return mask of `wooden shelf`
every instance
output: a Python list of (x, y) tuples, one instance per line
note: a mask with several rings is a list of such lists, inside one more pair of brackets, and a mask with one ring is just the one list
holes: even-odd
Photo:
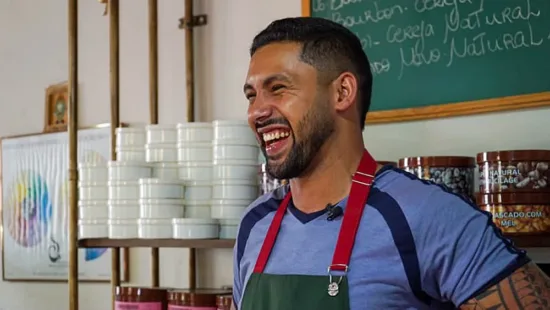
[[(79, 240), (78, 245), (81, 248), (112, 248), (117, 247), (122, 248), (126, 247), (130, 248), (135, 247), (147, 247), (170, 248), (231, 248), (234, 246), (235, 240), (227, 239), (117, 239), (100, 238), (96, 239), (83, 239)], [(524, 236), (506, 236), (513, 241), (516, 246), (521, 248), (540, 247), (550, 247), (550, 236), (540, 235), (528, 235)]]
[(78, 244), (79, 248), (113, 248), (117, 247), (122, 248), (149, 247), (166, 248), (231, 248), (235, 245), (235, 240), (227, 239), (118, 239), (99, 238), (95, 239), (79, 239)]
[(544, 247), (550, 247), (550, 236), (548, 235), (526, 235), (522, 236), (505, 236), (508, 238), (512, 240), (517, 247), (521, 248)]

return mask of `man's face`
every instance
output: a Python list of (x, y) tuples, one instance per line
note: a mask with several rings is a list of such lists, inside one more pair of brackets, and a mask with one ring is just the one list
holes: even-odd
[(318, 85), (317, 73), (316, 69), (300, 60), (301, 45), (293, 43), (274, 43), (263, 47), (256, 51), (250, 62), (246, 83), (244, 87), (245, 94), (249, 101), (248, 116), (249, 125), (257, 135), (263, 153), (266, 158), (268, 172), (274, 177), (280, 179), (288, 179), (298, 177), (304, 173), (319, 152), (324, 143), (334, 131), (334, 116), (328, 94), (329, 85)]

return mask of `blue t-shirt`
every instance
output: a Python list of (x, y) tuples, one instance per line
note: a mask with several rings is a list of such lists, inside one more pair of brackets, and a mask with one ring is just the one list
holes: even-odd
[[(472, 202), (449, 192), (446, 188), (418, 178), (412, 174), (387, 166), (378, 172), (363, 214), (353, 250), (348, 277), (351, 310), (374, 309), (446, 309), (458, 306), (486, 288), (497, 283), (529, 261), (525, 252), (514, 247), (510, 240), (504, 238), (492, 222), (490, 214), (479, 210)], [(306, 215), (290, 204), (264, 272), (272, 274), (297, 274), (326, 276), (328, 267), (331, 263), (343, 216), (328, 222), (325, 210)], [(247, 209), (240, 223), (237, 241), (234, 250), (234, 301), (240, 307), (247, 282), (253, 270), (269, 226), (280, 203), (290, 188), (285, 186), (259, 198)], [(345, 209), (347, 198), (337, 204)]]

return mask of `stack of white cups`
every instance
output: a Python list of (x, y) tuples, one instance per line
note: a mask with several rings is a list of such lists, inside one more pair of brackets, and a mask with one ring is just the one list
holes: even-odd
[(236, 238), (238, 220), (248, 205), (258, 197), (259, 188), (258, 183), (258, 164), (259, 149), (255, 134), (251, 130), (246, 121), (228, 120), (218, 120), (213, 122), (213, 171), (211, 213), (211, 217), (220, 220), (220, 238)]
[(151, 168), (145, 161), (145, 130), (142, 128), (116, 128), (116, 143), (117, 161), (112, 161), (108, 163), (108, 188), (109, 238), (116, 239), (122, 239), (137, 238), (138, 234), (139, 202), (139, 178), (151, 177)]
[(208, 122), (194, 122), (192, 123), (182, 123), (177, 125), (178, 135), (178, 152), (179, 178), (185, 181), (185, 218), (173, 219), (173, 237), (177, 239), (195, 239), (218, 238), (218, 222), (210, 217), (210, 204), (212, 196), (212, 139), (213, 135), (212, 124)]
[(103, 163), (90, 163), (84, 162), (78, 164), (79, 174), (79, 219), (78, 223), (79, 229), (79, 238), (106, 238), (108, 234), (107, 189), (107, 166)]

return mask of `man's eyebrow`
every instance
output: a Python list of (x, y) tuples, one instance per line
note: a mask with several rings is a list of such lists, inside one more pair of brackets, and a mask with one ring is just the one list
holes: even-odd
[[(276, 81), (284, 82), (289, 83), (291, 82), (290, 78), (283, 74), (274, 74), (270, 76), (269, 76), (263, 81), (262, 86), (264, 88)], [(243, 90), (245, 93), (250, 90), (254, 90), (254, 88), (251, 84), (247, 83), (243, 86)]]

